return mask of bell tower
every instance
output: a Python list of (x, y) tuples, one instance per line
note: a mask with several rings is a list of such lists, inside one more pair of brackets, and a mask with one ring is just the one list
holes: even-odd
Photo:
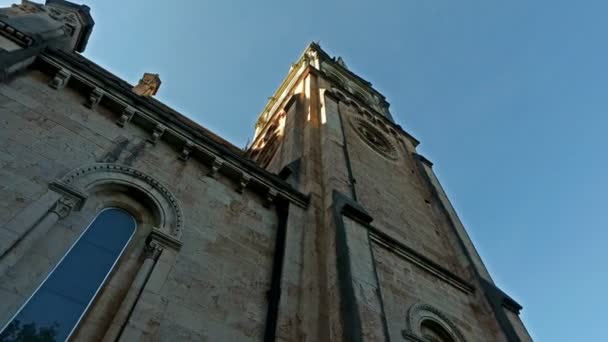
[(433, 171), (432, 163), (415, 151), (419, 141), (394, 122), (386, 98), (368, 82), (350, 70), (342, 57), (332, 57), (313, 42), (307, 47), (263, 110), (256, 123), (254, 140), (246, 154), (261, 166), (278, 175), (300, 191), (310, 194), (310, 207), (304, 220), (307, 227), (302, 248), (305, 258), (301, 267), (307, 275), (307, 298), (301, 319), (303, 330), (315, 340), (370, 341), (532, 341), (519, 317), (521, 306), (497, 287), (480, 258)]

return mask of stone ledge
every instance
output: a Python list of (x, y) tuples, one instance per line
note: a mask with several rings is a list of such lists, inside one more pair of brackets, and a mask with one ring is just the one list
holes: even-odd
[(461, 291), (467, 294), (473, 293), (475, 289), (473, 286), (458, 276), (432, 261), (416, 252), (412, 249), (402, 244), (402, 243), (380, 231), (376, 228), (371, 227), (370, 232), (370, 237), (371, 241), (403, 258), (444, 281)]
[(265, 198), (271, 188), (277, 191), (277, 196), (286, 199), (303, 208), (308, 206), (309, 196), (298, 191), (276, 175), (272, 174), (256, 165), (251, 161), (233, 151), (234, 147), (226, 147), (209, 133), (209, 136), (205, 134), (206, 129), (200, 127), (178, 113), (163, 105), (166, 109), (160, 108), (157, 100), (142, 98), (132, 93), (125, 82), (84, 58), (59, 51), (48, 51), (39, 57), (39, 62), (46, 64), (41, 69), (46, 72), (53, 70), (68, 70), (72, 75), (69, 82), (79, 82), (90, 91), (94, 89), (103, 89), (105, 101), (110, 101), (112, 105), (122, 109), (117, 114), (117, 119), (121, 118), (123, 109), (131, 108), (136, 111), (134, 117), (129, 121), (149, 131), (153, 130), (162, 122), (166, 129), (160, 139), (176, 149), (176, 155), (180, 154), (186, 142), (192, 142), (191, 157), (198, 157), (205, 165), (212, 166), (212, 162), (218, 158), (224, 160), (223, 167), (219, 170), (238, 184), (245, 174), (251, 178), (247, 188), (257, 192)]

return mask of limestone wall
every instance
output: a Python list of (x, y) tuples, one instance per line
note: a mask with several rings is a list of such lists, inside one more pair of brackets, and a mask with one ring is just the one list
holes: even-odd
[(429, 305), (437, 309), (445, 316), (446, 320), (453, 323), (464, 337), (466, 341), (500, 341), (504, 340), (494, 319), (493, 313), (485, 306), (477, 294), (464, 292), (414, 264), (397, 255), (383, 246), (374, 243), (372, 244), (388, 327), (391, 340), (398, 340), (403, 339), (403, 330), (414, 330), (419, 327), (409, 327), (407, 323), (410, 309), (418, 304)]
[[(328, 117), (342, 115), (344, 133), (346, 140), (358, 200), (370, 213), (374, 218), (374, 224), (418, 251), (455, 272), (462, 272), (464, 266), (458, 262), (457, 254), (449, 237), (450, 233), (444, 219), (433, 210), (429, 193), (420, 181), (417, 168), (411, 155), (412, 151), (408, 151), (400, 139), (382, 129), (383, 124), (376, 124), (361, 114), (360, 110), (349, 104), (340, 102), (336, 112), (328, 113)], [(375, 126), (390, 142), (394, 149), (394, 159), (388, 158), (373, 150), (360, 134), (355, 133), (355, 119), (362, 120)]]
[(108, 187), (92, 191), (81, 211), (75, 211), (52, 226), (47, 234), (31, 241), (25, 250), (20, 250), (20, 239), (28, 234), (27, 216), (44, 214), (56, 198), (48, 185), (75, 168), (94, 163), (115, 163), (132, 167), (158, 180), (175, 196), (183, 212), (182, 246), (179, 251), (166, 249), (151, 274), (150, 282), (143, 293), (125, 329), (139, 338), (173, 341), (202, 340), (226, 341), (261, 340), (264, 329), (278, 215), (274, 208), (264, 206), (261, 198), (245, 189), (242, 195), (235, 190), (235, 184), (219, 175), (214, 178), (206, 176), (210, 169), (193, 159), (186, 162), (178, 159), (179, 151), (161, 141), (155, 145), (148, 142), (151, 134), (134, 125), (121, 128), (115, 122), (120, 115), (105, 107), (103, 102), (93, 110), (85, 107), (86, 98), (70, 87), (57, 91), (48, 86), (51, 77), (38, 71), (28, 71), (7, 84), (0, 84), (0, 199), (0, 254), (4, 260), (0, 259), (0, 326), (4, 325), (27, 298), (75, 240), (100, 208), (107, 205), (125, 205), (129, 211), (136, 213), (139, 229), (102, 292), (89, 311), (75, 335), (76, 339), (90, 341), (104, 336), (129, 289), (143, 261), (142, 252), (146, 238), (156, 222), (154, 214), (138, 194), (118, 188)]

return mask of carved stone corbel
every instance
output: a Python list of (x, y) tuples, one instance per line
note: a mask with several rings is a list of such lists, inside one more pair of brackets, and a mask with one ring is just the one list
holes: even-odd
[(267, 192), (266, 198), (264, 204), (265, 207), (270, 207), (274, 202), (277, 196), (277, 191), (274, 189), (269, 189), (268, 194)]
[(224, 162), (222, 159), (216, 157), (213, 162), (211, 166), (211, 168), (207, 175), (208, 176), (212, 178), (214, 178)]
[(87, 107), (92, 109), (97, 106), (100, 102), (104, 94), (104, 92), (99, 88), (94, 88), (91, 92), (89, 96), (88, 100), (85, 105)]
[(78, 204), (78, 200), (76, 198), (68, 196), (63, 196), (56, 202), (51, 211), (58, 215), (60, 219), (67, 217), (70, 213), (76, 206)]
[(123, 111), (121, 116), (116, 123), (117, 123), (118, 126), (123, 127), (132, 120), (132, 118), (136, 115), (137, 111), (134, 108), (130, 107), (126, 107)]
[(152, 137), (151, 137), (147, 140), (152, 143), (154, 146), (158, 142), (166, 130), (166, 127), (160, 124), (157, 124), (152, 134)]
[(187, 140), (184, 145), (180, 155), (179, 158), (179, 159), (183, 161), (187, 161), (190, 157), (190, 153), (191, 153), (194, 146), (193, 142)]
[(156, 241), (154, 240), (150, 240), (146, 245), (143, 252), (144, 254), (144, 258), (147, 259), (151, 259), (154, 261), (158, 260), (158, 259), (164, 248), (163, 246)]
[(157, 245), (162, 249), (170, 249), (175, 251), (179, 251), (181, 249), (182, 243), (181, 241), (155, 227), (154, 227), (148, 238), (148, 244), (153, 243)]
[(67, 84), (71, 76), (71, 74), (68, 70), (64, 69), (60, 69), (56, 74), (49, 84), (50, 87), (54, 89), (59, 90), (63, 89)]
[(242, 193), (249, 183), (252, 177), (246, 174), (242, 174), (238, 185), (236, 189), (236, 190), (238, 193)]
[(56, 213), (59, 217), (61, 219), (67, 216), (73, 210), (77, 211), (81, 209), (87, 199), (87, 195), (83, 193), (79, 190), (74, 188), (68, 184), (60, 181), (55, 181), (49, 184), (49, 188), (54, 191), (61, 195), (60, 199), (56, 203), (50, 211)]

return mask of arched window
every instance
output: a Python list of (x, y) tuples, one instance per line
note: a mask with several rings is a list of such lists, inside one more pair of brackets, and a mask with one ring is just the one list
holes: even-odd
[(422, 336), (426, 341), (433, 342), (454, 342), (454, 340), (446, 330), (438, 323), (433, 320), (427, 319), (421, 322), (420, 331)]
[(64, 341), (69, 338), (102, 286), (134, 234), (136, 229), (136, 221), (130, 214), (123, 210), (115, 208), (106, 208), (97, 215), (34, 293), (3, 329), (0, 335), (0, 342), (17, 341)]
[(457, 327), (448, 316), (438, 309), (430, 305), (423, 303), (416, 303), (408, 309), (406, 324), (406, 329), (402, 330), (403, 335), (407, 340), (411, 339), (428, 341), (429, 342), (462, 342), (466, 341), (464, 337)]

